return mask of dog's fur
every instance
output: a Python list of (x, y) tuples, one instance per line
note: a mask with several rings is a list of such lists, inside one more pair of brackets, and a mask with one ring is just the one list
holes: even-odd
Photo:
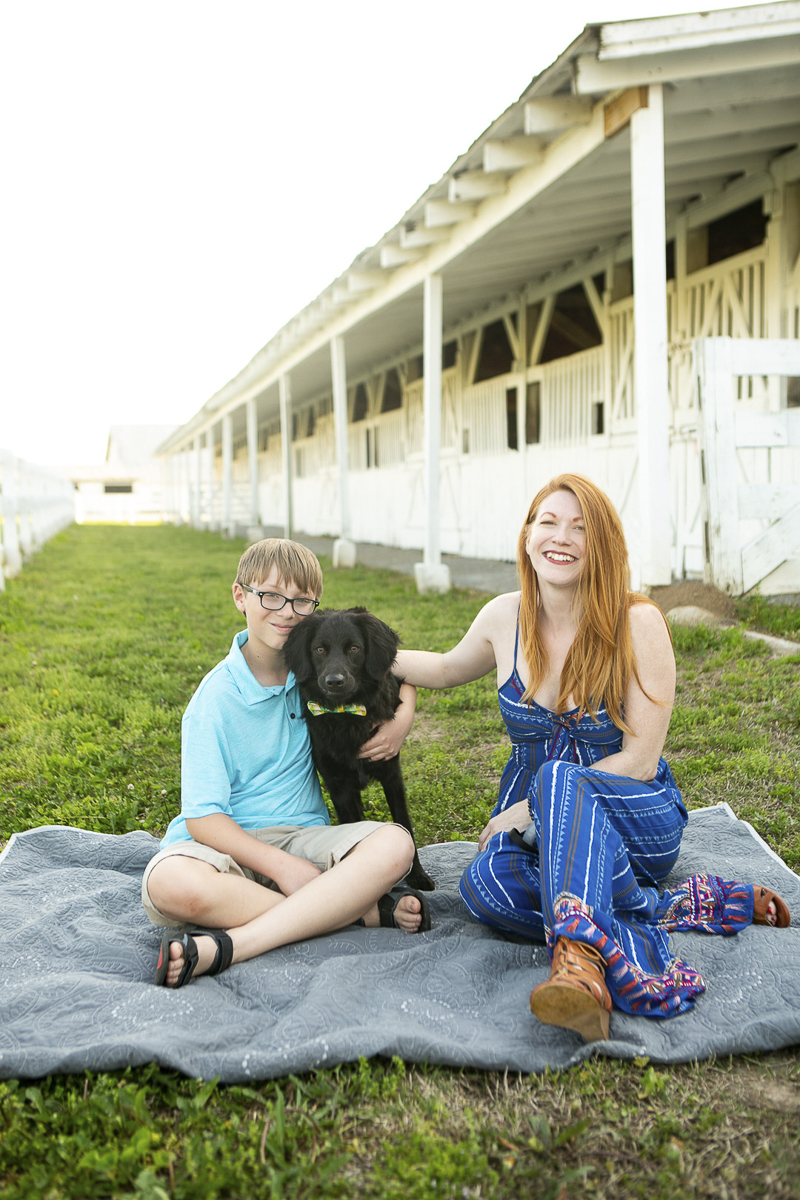
[[(369, 739), (378, 724), (391, 718), (399, 703), (399, 680), (391, 671), (400, 637), (387, 625), (361, 607), (344, 610), (326, 609), (307, 617), (292, 630), (283, 649), (286, 663), (296, 676), (303, 702), (303, 715), (307, 719), (315, 765), (329, 793), (341, 823), (364, 820), (361, 792), (373, 778), (381, 782), (393, 820), (413, 834), (398, 755), (388, 760), (374, 762), (358, 758), (360, 747)], [(331, 709), (340, 705), (363, 704), (366, 708), (366, 717), (344, 712), (311, 716), (306, 705), (309, 700)], [(421, 866), (415, 850), (414, 864), (406, 880), (410, 887), (431, 891), (436, 886)]]

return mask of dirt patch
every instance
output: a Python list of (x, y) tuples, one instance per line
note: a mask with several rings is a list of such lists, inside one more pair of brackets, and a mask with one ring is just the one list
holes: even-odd
[(684, 582), (674, 585), (651, 588), (650, 597), (661, 609), (665, 614), (675, 607), (696, 606), (710, 612), (721, 620), (735, 622), (737, 618), (735, 602), (731, 597), (711, 585), (698, 582)]
[(786, 1113), (800, 1113), (800, 1088), (791, 1080), (779, 1078), (771, 1078), (762, 1071), (758, 1071), (747, 1066), (742, 1066), (729, 1074), (723, 1075), (719, 1082), (720, 1089), (731, 1099), (749, 1108)]

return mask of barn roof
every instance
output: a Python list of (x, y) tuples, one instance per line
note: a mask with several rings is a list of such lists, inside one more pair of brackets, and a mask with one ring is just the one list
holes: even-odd
[(273, 336), (251, 361), (160, 448), (164, 452), (177, 448), (228, 411), (234, 411), (234, 436), (244, 432), (243, 401), (257, 396), (260, 420), (278, 413), (277, 379), (290, 371), (295, 405), (330, 389), (330, 340), (346, 336), (348, 377), (354, 380), (422, 348), (422, 281), (434, 271), (443, 277), (445, 337), (497, 309), (524, 289), (532, 300), (548, 291), (548, 279), (582, 278), (595, 262), (601, 272), (610, 253), (622, 259), (631, 239), (630, 136), (627, 118), (641, 88), (658, 82), (664, 85), (666, 226), (680, 214), (702, 222), (763, 196), (775, 183), (766, 173), (778, 163), (786, 178), (800, 177), (800, 0), (708, 12), (590, 25), (472, 144), (375, 245), (364, 249), (338, 278)]

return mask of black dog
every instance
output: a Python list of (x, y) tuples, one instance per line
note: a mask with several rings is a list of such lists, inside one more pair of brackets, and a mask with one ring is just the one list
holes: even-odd
[[(390, 627), (361, 607), (344, 610), (324, 610), (307, 617), (291, 631), (284, 648), (285, 661), (297, 678), (308, 724), (314, 761), (342, 823), (364, 820), (361, 793), (371, 778), (377, 779), (382, 785), (393, 820), (413, 834), (398, 755), (390, 759), (374, 762), (357, 758), (361, 746), (369, 739), (378, 724), (391, 718), (399, 703), (399, 682), (391, 670), (399, 643), (399, 637)], [(415, 850), (414, 864), (405, 882), (414, 889), (434, 890), (435, 884), (422, 867)]]

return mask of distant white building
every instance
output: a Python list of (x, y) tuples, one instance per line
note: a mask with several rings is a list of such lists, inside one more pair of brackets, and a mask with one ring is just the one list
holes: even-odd
[(581, 471), (607, 490), (622, 516), (632, 554), (635, 586), (658, 585), (693, 574), (737, 594), (757, 585), (770, 594), (800, 591), (800, 4), (786, 0), (743, 8), (591, 25), (522, 93), (375, 246), (369, 247), (160, 448), (171, 469), (173, 518), (233, 532), (266, 525), (337, 536), (341, 562), (350, 560), (354, 540), (423, 549), (419, 587), (444, 588), (449, 582), (441, 552), (513, 560), (520, 522), (532, 494), (557, 471)]
[(155, 448), (179, 428), (174, 425), (126, 425), (110, 427), (105, 462), (99, 465), (60, 468), (74, 484), (76, 491), (76, 522), (81, 523), (114, 523), (137, 524), (160, 523), (171, 506), (165, 493), (163, 462), (154, 455)]

